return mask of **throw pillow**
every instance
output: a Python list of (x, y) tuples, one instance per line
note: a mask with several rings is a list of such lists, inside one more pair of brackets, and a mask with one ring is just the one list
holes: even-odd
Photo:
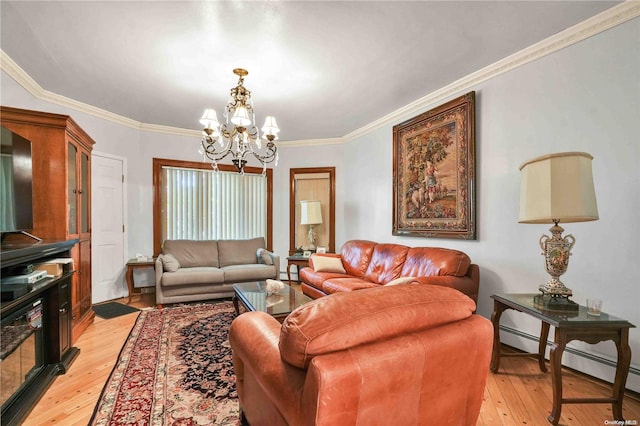
[(257, 251), (257, 256), (260, 262), (260, 259), (264, 264), (269, 265), (273, 265), (273, 260), (267, 251), (268, 250), (262, 249), (264, 248), (259, 248)]
[(170, 254), (163, 254), (161, 258), (163, 266), (164, 271), (171, 272), (175, 272), (180, 268), (180, 264), (174, 256)]
[(416, 278), (414, 277), (400, 277), (398, 278), (393, 280), (384, 285), (387, 286), (393, 286), (403, 284), (407, 284), (414, 280)]
[(341, 258), (337, 257), (323, 256), (313, 255), (313, 267), (315, 272), (330, 272), (341, 273), (345, 274), (346, 272), (344, 268), (342, 263)]

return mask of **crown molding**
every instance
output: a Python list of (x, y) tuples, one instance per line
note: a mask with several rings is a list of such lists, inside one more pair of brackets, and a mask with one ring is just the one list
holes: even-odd
[(569, 28), (460, 79), (374, 121), (342, 137), (345, 143), (361, 137), (379, 128), (401, 122), (407, 117), (426, 110), (431, 106), (448, 100), (461, 93), (471, 90), (479, 84), (516, 68), (536, 60), (628, 21), (640, 16), (640, 0), (629, 0)]
[[(472, 89), (479, 84), (516, 68), (531, 62), (640, 16), (640, 0), (628, 0), (567, 29), (456, 81), (341, 137), (336, 138), (284, 141), (278, 143), (283, 147), (290, 147), (341, 144), (354, 140), (382, 127), (400, 122), (403, 118), (424, 110), (437, 103), (445, 101), (462, 92)], [(76, 100), (45, 90), (0, 48), (0, 70), (7, 74), (36, 98), (85, 113), (131, 128), (142, 131), (192, 137), (200, 137), (201, 132), (194, 130), (140, 122)]]
[(278, 141), (279, 147), (303, 147), (323, 145), (336, 145), (345, 143), (343, 137), (337, 137), (335, 138), (312, 139), (300, 140), (282, 141)]

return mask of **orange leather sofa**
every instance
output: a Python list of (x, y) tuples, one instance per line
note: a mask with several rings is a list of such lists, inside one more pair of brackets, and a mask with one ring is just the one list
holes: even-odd
[(470, 298), (455, 290), (444, 287), (407, 284), (340, 293), (309, 302), (291, 313), (282, 324), (264, 312), (250, 312), (242, 314), (233, 321), (229, 334), (241, 411), (244, 418), (251, 426), (304, 425), (334, 426), (359, 425), (475, 425), (480, 411), (491, 354), (493, 329), (489, 320), (473, 313), (476, 305)]
[[(303, 293), (314, 299), (333, 293), (372, 288), (402, 282), (404, 278), (412, 277), (411, 282), (449, 287), (460, 291), (477, 302), (479, 283), (479, 266), (471, 263), (469, 256), (460, 251), (442, 248), (428, 247), (409, 247), (397, 244), (381, 244), (364, 240), (352, 240), (345, 243), (338, 254), (314, 254), (310, 259), (309, 268), (304, 268), (299, 272)], [(342, 269), (324, 266), (324, 259), (319, 259), (320, 256), (337, 258), (341, 260)], [(323, 267), (317, 267), (318, 260), (322, 260)]]

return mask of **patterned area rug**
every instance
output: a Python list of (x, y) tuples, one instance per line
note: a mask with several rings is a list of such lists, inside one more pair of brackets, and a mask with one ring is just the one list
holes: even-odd
[(239, 410), (228, 333), (231, 322), (235, 317), (235, 311), (230, 300), (216, 303), (164, 308), (160, 310), (147, 310), (141, 312), (123, 348), (95, 409), (90, 425), (239, 425)]

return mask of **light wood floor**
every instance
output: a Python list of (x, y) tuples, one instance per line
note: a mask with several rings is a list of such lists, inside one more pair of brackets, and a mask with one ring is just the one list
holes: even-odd
[[(66, 374), (58, 377), (25, 421), (24, 425), (87, 425), (105, 383), (110, 374), (122, 346), (138, 314), (130, 314), (107, 320), (96, 317), (94, 324), (90, 326), (75, 344), (81, 352)], [(547, 425), (546, 417), (551, 409), (552, 395), (550, 373), (540, 373), (535, 359), (523, 357), (507, 357), (501, 359), (501, 369), (499, 374), (489, 373), (478, 426), (517, 425)], [(612, 419), (610, 404), (565, 404), (562, 409), (561, 425), (606, 425), (605, 421)], [(610, 397), (611, 385), (565, 368), (563, 379), (565, 397), (587, 396), (592, 397)], [(635, 393), (624, 398), (624, 414), (626, 420), (640, 422), (640, 401)], [(153, 306), (153, 293), (133, 297), (131, 305), (140, 308)], [(126, 298), (118, 301), (126, 303)]]

